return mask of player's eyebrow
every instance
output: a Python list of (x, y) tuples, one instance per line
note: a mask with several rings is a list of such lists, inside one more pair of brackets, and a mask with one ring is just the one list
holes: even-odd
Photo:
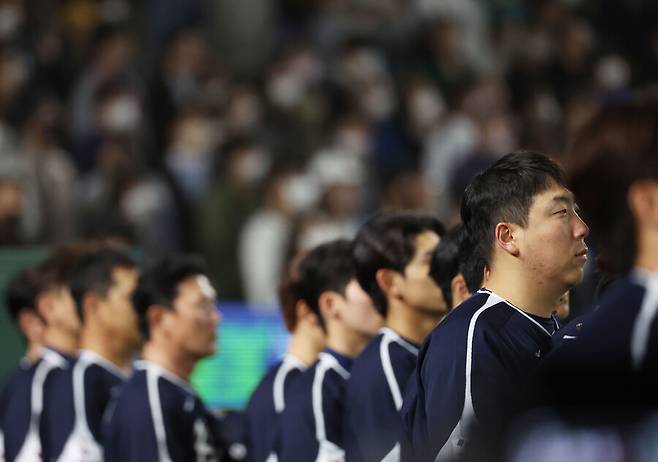
[(557, 195), (552, 198), (553, 202), (561, 202), (565, 203), (570, 206), (574, 205), (575, 207), (575, 200), (574, 195), (570, 192), (566, 192), (568, 193), (562, 193)]

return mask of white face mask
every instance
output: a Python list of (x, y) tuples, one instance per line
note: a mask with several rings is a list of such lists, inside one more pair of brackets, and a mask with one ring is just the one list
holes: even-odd
[(104, 107), (101, 117), (101, 124), (104, 129), (114, 133), (128, 133), (138, 128), (141, 122), (142, 115), (140, 106), (136, 98), (129, 95), (122, 95), (115, 98)]
[(339, 131), (336, 136), (336, 146), (359, 157), (363, 157), (370, 152), (371, 145), (368, 133), (358, 130), (347, 128)]
[(294, 74), (288, 73), (282, 73), (271, 78), (267, 85), (268, 96), (274, 104), (284, 109), (291, 109), (301, 102), (306, 93), (306, 86)]
[(414, 92), (410, 100), (410, 111), (413, 124), (419, 128), (423, 129), (427, 128), (438, 121), (446, 113), (446, 106), (444, 101), (437, 92), (429, 88), (422, 88)]
[(377, 121), (381, 121), (391, 116), (396, 107), (395, 96), (387, 84), (376, 84), (367, 90), (361, 101), (362, 108), (370, 118)]
[(318, 203), (321, 192), (319, 185), (306, 175), (302, 174), (297, 174), (288, 178), (282, 188), (282, 197), (284, 202), (295, 212), (303, 212), (309, 210)]
[(268, 154), (264, 151), (260, 149), (252, 149), (241, 154), (237, 160), (236, 158), (233, 168), (234, 175), (240, 180), (247, 183), (255, 183), (264, 179), (270, 169), (271, 160)]

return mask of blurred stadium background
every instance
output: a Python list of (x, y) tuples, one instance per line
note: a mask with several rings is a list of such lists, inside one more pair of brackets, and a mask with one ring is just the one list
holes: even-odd
[[(286, 338), (276, 311), (276, 287), (280, 270), (294, 252), (338, 236), (353, 236), (361, 221), (375, 210), (409, 208), (435, 212), (447, 225), (457, 222), (459, 197), (472, 175), (518, 146), (545, 151), (562, 163), (571, 136), (602, 104), (626, 97), (631, 89), (655, 82), (658, 76), (658, 1), (641, 0), (0, 0), (0, 291), (14, 270), (38, 262), (52, 246), (80, 238), (116, 235), (132, 245), (143, 261), (174, 250), (198, 252), (208, 261), (226, 315), (220, 339), (221, 354), (201, 365), (193, 380), (203, 397), (213, 406), (239, 407), (268, 361), (284, 350)], [(0, 316), (0, 378), (13, 368), (21, 352), (21, 341), (3, 310)], [(589, 301), (593, 282), (587, 282), (572, 295), (572, 313)]]

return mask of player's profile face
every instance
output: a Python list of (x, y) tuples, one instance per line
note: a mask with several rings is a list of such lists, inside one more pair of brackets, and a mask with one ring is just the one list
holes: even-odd
[(347, 285), (345, 289), (344, 302), (341, 312), (341, 317), (343, 321), (349, 328), (362, 334), (367, 337), (373, 337), (383, 325), (383, 318), (375, 309), (371, 299), (365, 291), (361, 287), (356, 279), (352, 279)]
[(214, 290), (205, 276), (198, 275), (187, 278), (178, 284), (178, 292), (173, 304), (173, 311), (169, 314), (175, 318), (171, 334), (178, 347), (186, 354), (200, 358), (212, 355), (216, 349), (216, 334), (217, 326), (220, 320), (220, 314), (215, 305), (216, 297)]
[(70, 289), (66, 286), (58, 286), (46, 291), (44, 295), (48, 300), (50, 308), (46, 317), (46, 325), (49, 327), (55, 327), (63, 331), (72, 336), (78, 336), (81, 329), (81, 322), (76, 310), (75, 302), (71, 294)]
[(545, 284), (565, 292), (583, 279), (583, 269), (587, 259), (587, 249), (584, 240), (590, 230), (578, 214), (572, 192), (553, 182), (549, 188), (535, 196), (530, 208), (527, 227), (520, 230), (518, 242), (520, 252), (519, 256), (529, 271)]
[(106, 296), (102, 299), (99, 314), (105, 329), (110, 333), (112, 338), (120, 345), (127, 350), (134, 350), (139, 346), (140, 340), (137, 315), (134, 309), (132, 301), (132, 296), (137, 285), (138, 277), (138, 272), (133, 268), (129, 268), (115, 267), (112, 272), (113, 280), (113, 284), (108, 290)]
[(406, 303), (413, 308), (421, 310), (440, 312), (445, 312), (449, 309), (441, 290), (430, 276), (429, 272), (432, 255), (440, 241), (439, 235), (432, 231), (426, 231), (416, 236), (415, 242), (415, 251), (412, 259), (405, 268), (404, 276), (401, 280), (401, 295)]

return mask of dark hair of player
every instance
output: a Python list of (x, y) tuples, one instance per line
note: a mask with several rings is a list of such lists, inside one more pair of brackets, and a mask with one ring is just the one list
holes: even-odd
[(77, 312), (81, 320), (83, 319), (83, 308), (82, 304), (84, 295), (88, 293), (94, 293), (104, 297), (115, 282), (113, 271), (118, 268), (134, 268), (136, 263), (125, 253), (117, 248), (109, 246), (99, 246), (99, 247), (84, 254), (79, 259), (71, 272), (69, 283), (70, 290), (76, 305)]
[(278, 296), (284, 323), (288, 331), (292, 333), (296, 329), (298, 320), (297, 317), (297, 305), (301, 298), (298, 290), (298, 286), (300, 278), (299, 266), (305, 254), (299, 254), (289, 263), (283, 275), (278, 288)]
[(432, 255), (430, 265), (429, 274), (441, 290), (448, 306), (451, 307), (453, 302), (452, 296), (451, 285), (452, 280), (459, 273), (460, 247), (460, 242), (462, 238), (462, 227), (459, 225), (444, 233), (439, 243)]
[(525, 227), (528, 223), (529, 210), (536, 195), (546, 190), (554, 183), (564, 186), (566, 183), (563, 172), (559, 166), (545, 155), (532, 151), (519, 150), (506, 155), (486, 170), (475, 177), (466, 188), (461, 202), (461, 216), (467, 236), (473, 247), (474, 255), (479, 255), (487, 266), (491, 264), (496, 223), (509, 222)]
[(658, 98), (654, 95), (639, 95), (637, 99), (609, 106), (596, 115), (578, 134), (570, 150), (570, 162), (568, 166), (570, 187), (577, 196), (583, 217), (590, 228), (590, 236), (599, 254), (599, 265), (606, 273), (619, 274), (628, 271), (632, 266), (637, 252), (636, 225), (628, 203), (628, 190), (634, 182), (644, 180), (658, 181)]
[(406, 267), (413, 258), (416, 250), (416, 237), (426, 231), (432, 231), (441, 236), (444, 232), (444, 228), (439, 220), (429, 215), (416, 212), (404, 211), (380, 213), (372, 217), (361, 227), (354, 241), (354, 255), (357, 279), (364, 291), (369, 294), (375, 307), (382, 315), (386, 316), (388, 305), (386, 296), (377, 283), (376, 276), (377, 271), (381, 269), (389, 269), (404, 273)]
[(156, 262), (143, 271), (139, 279), (137, 287), (133, 295), (134, 307), (138, 314), (140, 331), (146, 341), (150, 336), (147, 314), (149, 307), (157, 305), (173, 309), (173, 303), (178, 294), (179, 284), (190, 277), (201, 275), (207, 275), (207, 269), (201, 259), (190, 255), (169, 255)]
[(10, 316), (14, 321), (17, 321), (19, 314), (22, 310), (35, 311), (36, 297), (38, 293), (39, 287), (38, 275), (36, 271), (32, 269), (24, 269), (16, 274), (10, 281), (7, 287), (6, 298), (7, 309)]
[(348, 284), (355, 276), (354, 262), (352, 256), (352, 242), (345, 239), (339, 239), (315, 247), (304, 256), (299, 266), (299, 278), (295, 286), (295, 290), (317, 316), (323, 329), (326, 329), (325, 322), (319, 307), (319, 299), (322, 293), (330, 291), (345, 295), (345, 289)]

